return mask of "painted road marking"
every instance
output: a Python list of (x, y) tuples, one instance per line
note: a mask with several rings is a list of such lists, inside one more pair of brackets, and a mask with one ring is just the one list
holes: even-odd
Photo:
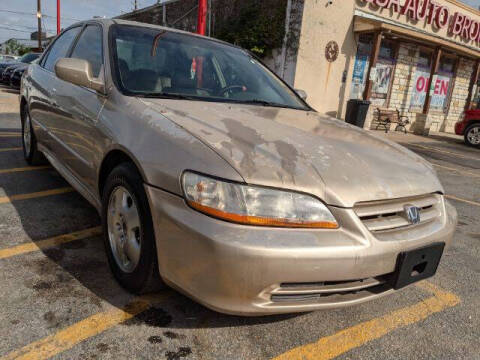
[(20, 133), (6, 132), (0, 132), (0, 137), (20, 137), (21, 135)]
[(11, 148), (0, 148), (0, 152), (15, 151), (23, 150), (22, 149), (22, 147), (13, 147)]
[(393, 330), (407, 326), (423, 320), (432, 315), (454, 306), (460, 303), (460, 298), (453, 294), (443, 290), (428, 282), (421, 282), (417, 286), (432, 293), (433, 296), (415, 304), (392, 312), (381, 317), (370, 320), (340, 331), (333, 335), (322, 338), (314, 343), (309, 344), (292, 349), (274, 358), (274, 360), (291, 360), (295, 359), (304, 360), (323, 360), (332, 359), (351, 350), (359, 347), (373, 340), (380, 338)]
[[(428, 282), (422, 282), (417, 286), (435, 295), (414, 305), (390, 313), (382, 317), (371, 320), (343, 330), (333, 335), (320, 339), (315, 343), (295, 348), (275, 358), (274, 360), (297, 359), (305, 360), (310, 359), (320, 360), (325, 359), (331, 359), (375, 339), (379, 338), (396, 329), (421, 321), (433, 314), (454, 306), (461, 302), (456, 295), (443, 290)], [(135, 316), (148, 309), (152, 305), (168, 298), (169, 294), (137, 297), (121, 309), (114, 308), (93, 315), (51, 335), (27, 345), (4, 356), (2, 360), (20, 359), (27, 360), (38, 360), (50, 358), (72, 348), (79, 343), (97, 335)]]
[(88, 229), (79, 231), (68, 234), (61, 235), (46, 239), (19, 245), (12, 247), (4, 249), (0, 249), (0, 259), (3, 259), (27, 253), (36, 251), (74, 241), (84, 239), (90, 237), (97, 236), (102, 234), (101, 227), (95, 227)]
[(26, 360), (39, 359), (48, 359), (73, 347), (77, 344), (87, 339), (97, 335), (137, 315), (146, 310), (152, 305), (166, 299), (170, 295), (145, 296), (137, 297), (122, 308), (112, 308), (106, 311), (95, 314), (55, 333), (12, 352), (1, 358), (2, 360), (19, 359)]
[(63, 187), (65, 188), (60, 188), (56, 189), (37, 192), (31, 193), (14, 195), (10, 196), (6, 196), (0, 197), (0, 204), (6, 203), (10, 203), (14, 201), (24, 200), (42, 197), (60, 194), (62, 194), (75, 191), (74, 190), (74, 189), (70, 187)]
[(473, 201), (460, 198), (457, 197), (452, 195), (445, 195), (446, 198), (454, 200), (461, 202), (463, 202), (471, 205), (478, 206), (480, 207), (480, 203), (478, 202)]
[(432, 165), (439, 168), (448, 170), (460, 173), (460, 174), (464, 174), (473, 177), (480, 177), (480, 174), (475, 173), (468, 171), (454, 168), (445, 166), (430, 162)]
[(49, 166), (27, 166), (29, 167), (24, 167), (5, 169), (0, 169), (0, 174), (3, 174), (17, 172), (23, 172), (27, 171), (40, 170), (52, 168)]
[(409, 145), (415, 147), (421, 148), (440, 153), (455, 155), (456, 157), (474, 160), (480, 161), (480, 158), (473, 157), (464, 155), (459, 153), (445, 150), (436, 148), (434, 148), (422, 145), (410, 143), (406, 143), (407, 148)]

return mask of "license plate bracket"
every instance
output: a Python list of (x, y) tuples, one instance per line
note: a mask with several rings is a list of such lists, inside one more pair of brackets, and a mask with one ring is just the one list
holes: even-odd
[(434, 243), (434, 244), (401, 253), (398, 255), (395, 275), (393, 283), (394, 289), (399, 289), (413, 283), (430, 277), (435, 274), (444, 250), (445, 243)]

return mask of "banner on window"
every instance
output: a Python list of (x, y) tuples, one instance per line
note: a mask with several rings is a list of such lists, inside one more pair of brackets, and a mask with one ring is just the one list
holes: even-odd
[(430, 74), (430, 71), (419, 69), (416, 70), (413, 86), (413, 89), (410, 104), (410, 109), (419, 109), (423, 108), (427, 92), (428, 82)]
[[(447, 100), (451, 77), (442, 75), (434, 75), (430, 90), (430, 109), (437, 110), (444, 110)], [(416, 109), (423, 108), (428, 89), (428, 80), (430, 77), (430, 72), (422, 70), (418, 70), (415, 74), (415, 79), (413, 85), (412, 97), (410, 100), (410, 109)]]
[(366, 69), (368, 65), (368, 56), (364, 55), (357, 55), (355, 60), (352, 78), (351, 91), (350, 98), (355, 99), (360, 99), (362, 96), (364, 90), (366, 74)]
[(433, 79), (431, 86), (431, 100), (430, 107), (435, 110), (443, 110), (446, 108), (449, 89), (451, 77), (449, 76), (436, 75)]

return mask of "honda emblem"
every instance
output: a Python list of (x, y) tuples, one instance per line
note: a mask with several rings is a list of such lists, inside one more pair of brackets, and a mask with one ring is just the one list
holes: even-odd
[(404, 207), (404, 211), (408, 220), (410, 224), (418, 224), (420, 221), (420, 210), (418, 207), (411, 205), (405, 205)]

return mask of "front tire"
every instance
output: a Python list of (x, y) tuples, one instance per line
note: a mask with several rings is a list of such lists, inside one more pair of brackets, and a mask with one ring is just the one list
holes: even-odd
[(158, 266), (153, 225), (150, 209), (143, 185), (143, 181), (136, 168), (132, 163), (122, 163), (114, 169), (108, 176), (104, 187), (102, 201), (102, 222), (105, 247), (109, 264), (115, 278), (124, 288), (133, 293), (140, 294), (155, 291), (161, 288), (161, 283), (158, 271)]
[(23, 149), (24, 157), (26, 161), (29, 165), (40, 165), (46, 163), (46, 161), (42, 153), (38, 151), (36, 138), (34, 134), (31, 119), (29, 112), (25, 108), (22, 118), (22, 145)]
[(473, 147), (480, 147), (480, 124), (474, 124), (470, 126), (465, 130), (464, 140), (465, 139), (466, 144)]

